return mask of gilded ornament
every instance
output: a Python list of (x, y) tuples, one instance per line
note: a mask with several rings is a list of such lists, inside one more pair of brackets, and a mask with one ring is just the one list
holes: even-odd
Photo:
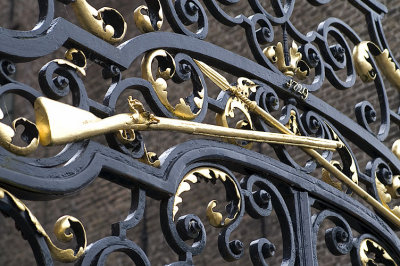
[(396, 68), (396, 66), (389, 54), (389, 52), (386, 48), (382, 51), (377, 45), (372, 42), (368, 41), (363, 41), (354, 47), (353, 52), (353, 58), (357, 74), (359, 75), (363, 82), (370, 82), (376, 79), (376, 70), (374, 69), (369, 61), (370, 60), (369, 53), (373, 56), (379, 68), (387, 79), (389, 80), (391, 84), (395, 86), (400, 91), (400, 70)]
[[(28, 120), (24, 118), (19, 118), (14, 120), (11, 127), (5, 124), (0, 122), (0, 146), (13, 153), (19, 155), (25, 156), (35, 151), (39, 144), (39, 134), (35, 124)], [(18, 146), (12, 143), (12, 141), (15, 135), (16, 129), (19, 125), (25, 126), (25, 131), (27, 131), (27, 134), (21, 137), (28, 145), (24, 147)], [(0, 109), (0, 118), (1, 120), (4, 116), (3, 112)]]
[(382, 203), (383, 207), (394, 213), (397, 217), (400, 217), (400, 206), (396, 206), (392, 209), (389, 205), (393, 198), (400, 198), (399, 196), (398, 189), (400, 188), (400, 184), (399, 175), (397, 175), (393, 177), (393, 180), (391, 185), (385, 185), (377, 178), (379, 177), (375, 177), (375, 182), (378, 195), (379, 198)]
[(122, 41), (126, 33), (127, 25), (122, 15), (116, 10), (112, 8), (108, 7), (104, 7), (98, 10), (97, 10), (89, 4), (88, 4), (86, 0), (76, 0), (71, 3), (71, 5), (80, 25), (86, 30), (107, 42), (112, 43), (116, 43)]
[[(344, 159), (350, 161), (350, 164), (347, 170), (347, 172), (351, 175), (351, 179), (354, 183), (354, 184), (358, 185), (358, 175), (355, 162), (354, 159), (349, 150), (344, 144), (342, 141), (330, 125), (326, 123), (326, 124), (330, 131), (332, 135), (332, 139), (337, 141), (343, 144), (341, 149), (343, 154), (344, 152), (348, 158)], [(342, 182), (336, 181), (332, 178), (331, 174), (330, 170), (329, 172), (326, 168), (322, 168), (322, 176), (321, 180), (341, 191), (345, 191), (345, 189)], [(336, 161), (337, 160), (333, 160), (329, 162), (331, 163), (330, 164), (341, 172), (343, 172), (343, 167), (340, 162)], [(347, 193), (350, 194), (352, 193)]]
[[(167, 88), (168, 86), (166, 80), (171, 79), (175, 72), (175, 63), (173, 57), (169, 53), (164, 50), (159, 49), (146, 54), (142, 61), (142, 78), (146, 79), (152, 84), (155, 91), (159, 99), (166, 109), (172, 113), (177, 117), (187, 120), (192, 120), (201, 112), (199, 111), (194, 114), (190, 107), (183, 98), (180, 98), (179, 103), (173, 107), (168, 100), (167, 93), (168, 95)], [(155, 59), (160, 59), (166, 61), (165, 65), (169, 64), (169, 66), (163, 68), (159, 67), (155, 80), (152, 73), (152, 63)], [(194, 101), (199, 109), (202, 106), (204, 95), (202, 90), (194, 97)]]
[[(305, 62), (301, 60), (302, 56), (300, 52), (298, 52), (298, 48), (297, 44), (293, 40), (292, 46), (289, 50), (290, 61), (286, 65), (283, 46), (281, 42), (278, 42), (276, 46), (272, 46), (268, 47), (263, 50), (264, 55), (272, 62), (276, 64), (278, 68), (284, 75), (292, 77), (295, 76), (300, 79), (305, 79), (308, 75), (309, 71), (309, 67), (305, 63)], [(304, 71), (298, 66), (300, 62), (308, 68)]]
[(85, 252), (87, 243), (85, 230), (81, 222), (77, 219), (71, 216), (64, 216), (59, 218), (56, 222), (54, 226), (54, 232), (57, 239), (62, 242), (69, 242), (73, 239), (74, 235), (66, 232), (71, 229), (79, 235), (80, 242), (79, 240), (77, 244), (79, 248), (74, 251), (73, 249), (61, 249), (54, 245), (54, 244), (37, 219), (24, 203), (17, 198), (5, 189), (0, 188), (0, 198), (4, 198), (6, 194), (12, 201), (19, 210), (27, 213), (32, 224), (36, 229), (37, 232), (44, 237), (47, 245), (53, 258), (58, 261), (68, 263), (73, 262), (80, 258)]
[(143, 5), (142, 5), (135, 9), (133, 16), (134, 17), (134, 21), (137, 27), (141, 32), (142, 33), (146, 33), (160, 30), (162, 26), (163, 22), (163, 12), (159, 0), (154, 2), (158, 4), (156, 9), (158, 9), (157, 17), (154, 22), (152, 22), (152, 18), (150, 14), (150, 12), (151, 12), (147, 6)]
[[(223, 184), (228, 183), (232, 189), (236, 198), (232, 200), (235, 207), (233, 213), (230, 213), (229, 216), (223, 219), (223, 215), (219, 212), (214, 211), (214, 209), (217, 205), (217, 201), (215, 200), (210, 201), (207, 207), (206, 215), (211, 225), (218, 228), (227, 226), (235, 219), (240, 211), (241, 206), (241, 202), (240, 189), (236, 184), (232, 177), (226, 173), (216, 168), (210, 167), (202, 167), (191, 170), (189, 173), (187, 173), (178, 186), (178, 188), (175, 194), (173, 206), (173, 220), (176, 214), (179, 210), (178, 205), (183, 202), (181, 195), (184, 192), (190, 191), (191, 187), (190, 183), (193, 184), (200, 182), (200, 179), (204, 179), (212, 181), (220, 180)], [(224, 186), (227, 188), (227, 185)]]
[[(116, 132), (119, 137), (123, 139), (124, 130), (135, 130), (139, 131), (160, 130), (175, 131), (190, 134), (226, 138), (226, 139), (264, 142), (277, 144), (294, 145), (305, 147), (333, 150), (342, 145), (339, 142), (335, 141), (303, 136), (289, 136), (277, 133), (263, 132), (239, 129), (233, 129), (220, 126), (211, 125), (188, 121), (161, 117), (157, 117), (144, 110), (143, 105), (138, 101), (130, 98), (129, 102), (131, 109), (131, 113), (119, 114), (102, 119), (87, 111), (62, 103), (43, 97), (38, 97), (34, 104), (37, 127), (39, 132), (40, 143), (45, 146), (52, 145), (60, 145), (81, 140), (99, 135)], [(135, 136), (131, 133), (129, 137), (125, 137), (125, 141), (128, 141)]]
[[(134, 99), (130, 96), (128, 98), (128, 102), (130, 110), (133, 113), (140, 112), (141, 114), (145, 114), (148, 120), (147, 123), (158, 123), (159, 121), (155, 116), (145, 111), (144, 107), (143, 106), (138, 100)], [(146, 146), (144, 146), (144, 153), (143, 157), (138, 160), (142, 162), (150, 165), (155, 167), (159, 167), (160, 166), (160, 162), (156, 153), (152, 152), (148, 152)], [(134, 129), (125, 129), (123, 130), (119, 130), (117, 134), (117, 137), (123, 142), (131, 142), (135, 140), (135, 134)]]
[[(336, 181), (332, 178), (330, 173), (324, 167), (322, 170), (322, 175), (321, 180), (330, 185), (343, 192), (342, 183), (338, 181)], [(342, 170), (342, 167), (338, 161), (334, 160), (333, 159), (330, 163), (337, 168), (341, 170)]]
[(400, 139), (398, 139), (393, 143), (392, 147), (392, 151), (397, 158), (400, 159)]
[[(358, 185), (358, 177), (354, 161), (352, 161), (350, 168), (351, 177), (349, 178), (327, 160), (318, 152), (311, 148), (302, 147), (302, 149), (319, 163), (327, 171), (350, 188), (354, 192), (366, 201), (377, 211), (398, 227), (400, 227), (400, 216), (384, 206), (367, 192)], [(220, 88), (225, 91), (229, 91), (232, 93), (245, 103), (248, 109), (255, 114), (261, 117), (266, 123), (275, 128), (283, 134), (287, 134), (289, 138), (294, 138), (298, 137), (270, 114), (258, 106), (256, 102), (251, 100), (238, 92), (237, 88), (231, 85), (223, 76), (206, 64), (198, 60), (194, 60), (204, 74), (208, 77)], [(341, 148), (344, 146), (341, 142), (337, 148)]]
[(284, 126), (287, 128), (295, 135), (301, 135), (297, 122), (297, 116), (295, 111), (293, 110), (291, 110), (290, 113), (290, 117), (288, 123)]
[[(241, 120), (237, 122), (236, 127), (238, 129), (254, 130), (252, 120), (248, 109), (246, 105), (238, 98), (234, 96), (229, 98), (226, 104), (225, 109), (223, 113), (217, 113), (216, 118), (216, 124), (225, 127), (229, 127), (227, 117), (234, 118), (235, 114), (234, 111), (238, 110), (245, 116), (245, 120)], [(255, 92), (256, 88), (256, 84), (255, 84), (250, 80), (242, 78), (239, 78), (237, 87), (242, 92), (239, 92), (247, 97), (250, 95), (250, 91)], [(233, 139), (222, 138), (226, 141), (233, 144), (238, 144), (237, 140)], [(251, 143), (249, 143), (244, 145), (245, 148), (251, 148)]]
[(387, 266), (397, 266), (397, 265), (393, 259), (387, 252), (384, 248), (377, 243), (371, 239), (367, 239), (369, 238), (363, 240), (360, 244), (359, 255), (362, 265), (364, 266), (381, 264)]
[(55, 62), (60, 65), (66, 65), (72, 68), (80, 73), (84, 76), (86, 76), (86, 71), (85, 71), (87, 63), (85, 54), (81, 51), (77, 49), (74, 48), (68, 49), (65, 54), (65, 59), (58, 59), (52, 60)]

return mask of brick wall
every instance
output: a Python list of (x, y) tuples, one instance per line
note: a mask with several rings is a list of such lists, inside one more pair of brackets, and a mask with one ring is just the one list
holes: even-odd
[[(89, 244), (110, 234), (110, 225), (124, 218), (129, 210), (130, 195), (129, 191), (102, 179), (97, 179), (85, 189), (62, 199), (45, 202), (25, 202), (50, 235), (55, 221), (61, 216), (67, 214), (77, 217), (85, 226)], [(347, 1), (334, 1), (322, 8), (314, 8), (304, 0), (297, 3), (292, 19), (293, 24), (304, 32), (315, 30), (319, 22), (331, 16), (341, 18), (352, 27), (363, 39), (368, 40), (367, 30), (363, 15), (356, 11)], [(128, 237), (144, 249), (153, 265), (161, 265), (172, 262), (178, 259), (167, 245), (161, 232), (159, 220), (159, 202), (148, 198), (145, 219), (135, 228), (128, 232)], [(277, 255), (269, 261), (270, 265), (277, 265), (282, 257), (282, 248), (279, 224), (275, 213), (263, 220), (255, 220), (245, 215), (239, 227), (230, 239), (240, 239), (248, 248), (249, 242), (264, 235), (277, 246)], [(365, 85), (358, 81), (354, 88), (344, 91), (335, 90), (328, 82), (315, 94), (355, 120), (354, 105), (362, 100), (367, 99), (375, 106), (379, 106), (375, 90), (372, 85)], [(0, 216), (0, 232), (2, 236), (0, 258), (0, 265), (33, 265), (34, 261), (29, 246), (15, 229), (12, 220)], [(239, 27), (229, 28), (222, 25), (209, 16), (210, 32), (207, 41), (214, 43), (241, 55), (252, 58), (245, 40), (244, 32)], [(36, 8), (23, 8), (37, 6), (36, 0), (15, 1), (14, 15), (9, 17), (10, 1), (1, 0), (0, 22), (4, 27), (26, 29), (34, 25), (36, 14), (31, 12)], [(195, 186), (190, 193), (185, 196), (184, 209), (200, 216), (206, 225), (205, 210), (211, 194), (217, 197), (224, 191), (222, 187), (203, 183)], [(396, 58), (400, 57), (399, 43), (400, 25), (397, 20), (400, 9), (400, 1), (384, 1), (389, 8), (389, 12), (383, 21), (385, 30)], [(37, 76), (39, 69), (47, 62), (55, 58), (62, 58), (63, 50), (27, 64), (18, 64), (17, 79), (39, 90)], [(218, 229), (207, 226), (207, 246), (202, 254), (194, 259), (196, 265), (226, 265), (218, 253), (217, 244)], [(96, 7), (111, 6), (119, 10), (127, 20), (128, 26), (127, 39), (137, 35), (132, 16), (133, 11), (140, 3), (124, 0), (117, 1), (93, 0), (91, 4)], [(91, 98), (100, 101), (110, 84), (98, 79), (100, 67), (90, 62), (84, 82)], [(146, 134), (146, 142), (150, 151), (155, 151), (159, 154), (173, 144), (192, 138), (192, 136), (165, 134)], [(348, 257), (335, 257), (329, 253), (324, 244), (322, 231), (318, 247), (318, 257), (321, 265), (349, 265)], [(62, 16), (71, 21), (76, 22), (72, 10), (56, 1), (57, 16)], [(109, 257), (107, 265), (128, 265), (129, 261), (122, 255), (117, 253)], [(231, 12), (235, 14), (242, 12), (247, 15), (251, 14), (246, 1), (241, 1), (232, 7)], [(140, 76), (140, 61), (124, 72), (124, 77)], [(388, 95), (392, 107), (398, 106), (399, 102), (396, 90), (388, 85)], [(362, 170), (370, 158), (354, 149)], [(245, 257), (232, 265), (251, 265), (247, 249)], [(15, 113), (20, 113), (23, 100), (17, 97), (14, 106)], [(397, 127), (385, 143), (390, 146), (396, 138)], [(60, 151), (56, 148), (46, 155)], [(162, 30), (169, 30), (168, 25), (164, 25)], [(210, 191), (205, 195), (204, 190)], [(282, 38), (277, 35), (276, 40)]]

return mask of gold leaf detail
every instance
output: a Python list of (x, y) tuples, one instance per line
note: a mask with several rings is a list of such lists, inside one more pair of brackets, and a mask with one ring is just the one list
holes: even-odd
[(222, 171), (215, 168), (202, 167), (191, 170), (189, 173), (187, 173), (180, 183), (175, 194), (173, 206), (173, 220), (175, 216), (179, 209), (178, 204), (182, 203), (181, 195), (183, 192), (190, 191), (191, 188), (190, 183), (194, 184), (198, 182), (200, 177), (209, 180), (217, 180), (219, 179), (223, 182), (229, 182), (234, 187), (236, 199), (236, 209), (234, 214), (230, 217), (227, 217), (223, 222), (223, 215), (220, 213), (213, 210), (217, 205), (217, 201), (215, 200), (210, 201), (207, 207), (206, 214), (210, 224), (215, 227), (223, 227), (228, 225), (235, 219), (239, 212), (241, 207), (240, 198), (241, 200), (239, 189), (233, 179), (229, 175)]
[(376, 187), (378, 194), (378, 196), (384, 208), (388, 209), (398, 217), (400, 217), (400, 207), (395, 205), (392, 209), (388, 204), (392, 201), (393, 198), (400, 198), (398, 191), (400, 187), (400, 176), (396, 174), (393, 178), (392, 183), (391, 185), (387, 185), (385, 186), (377, 177), (375, 173), (375, 181)]
[[(122, 15), (116, 10), (112, 8), (106, 7), (97, 10), (86, 2), (86, 0), (76, 0), (71, 3), (71, 5), (80, 25), (86, 30), (100, 38), (110, 43), (116, 43), (121, 41), (124, 37), (126, 33), (127, 25)], [(112, 22), (112, 25), (105, 23), (107, 22)]]
[(66, 65), (72, 68), (76, 71), (80, 73), (84, 76), (86, 76), (86, 71), (85, 71), (87, 63), (85, 54), (80, 50), (73, 48), (66, 50), (65, 55), (64, 54), (65, 59), (56, 59), (52, 61), (55, 62), (60, 65)]
[[(391, 256), (388, 254), (386, 250), (377, 243), (371, 239), (364, 239), (360, 244), (360, 254), (359, 254), (361, 262), (363, 266), (372, 265), (377, 265), (382, 263), (383, 265), (390, 266), (397, 266), (397, 265)], [(370, 253), (374, 254), (373, 258), (367, 255), (372, 254)]]
[(146, 33), (160, 30), (162, 26), (163, 22), (163, 13), (162, 8), (159, 1), (157, 1), (158, 3), (158, 15), (156, 25), (155, 23), (154, 27), (151, 21), (149, 12), (150, 12), (148, 7), (144, 5), (142, 5), (135, 9), (133, 16), (134, 17), (134, 21), (137, 27), (142, 33)]
[(215, 227), (221, 227), (223, 217), (221, 213), (220, 212), (216, 212), (213, 210), (217, 205), (217, 201), (215, 200), (211, 200), (213, 201), (210, 201), (207, 207), (207, 209), (206, 214), (210, 224)]
[(82, 256), (86, 249), (87, 242), (86, 237), (86, 233), (84, 228), (80, 221), (75, 218), (71, 216), (64, 216), (58, 219), (54, 227), (54, 232), (56, 237), (59, 241), (66, 242), (70, 242), (73, 238), (73, 233), (66, 234), (67, 229), (73, 229), (74, 231), (79, 233), (81, 241), (82, 242), (78, 243), (79, 247), (77, 252), (71, 249), (61, 249), (54, 245), (54, 244), (40, 223), (37, 219), (24, 203), (17, 198), (5, 189), (0, 188), (0, 198), (4, 198), (5, 194), (10, 197), (12, 201), (19, 210), (27, 213), (31, 222), (35, 227), (38, 233), (42, 235), (45, 239), (47, 245), (53, 258), (56, 260), (67, 263), (75, 261)]
[[(167, 84), (166, 80), (171, 79), (175, 72), (175, 64), (174, 60), (170, 54), (164, 50), (160, 49), (153, 51), (146, 54), (142, 61), (142, 78), (148, 80), (152, 85), (158, 97), (161, 102), (166, 108), (169, 111), (179, 118), (187, 120), (192, 120), (199, 114), (200, 110), (194, 114), (190, 107), (183, 98), (179, 98), (179, 102), (175, 107), (171, 105), (168, 99)], [(169, 60), (173, 67), (162, 70), (158, 67), (157, 74), (157, 78), (155, 81), (152, 72), (152, 62), (157, 58), (162, 58), (165, 60)], [(195, 100), (196, 107), (201, 108), (204, 95), (203, 91), (197, 93), (199, 94)]]
[[(18, 118), (13, 121), (12, 127), (0, 122), (0, 146), (13, 153), (19, 155), (25, 156), (35, 151), (39, 144), (39, 133), (36, 124), (24, 118)], [(27, 146), (18, 146), (12, 143), (13, 138), (15, 134), (16, 127), (20, 125), (25, 126), (25, 130), (27, 130), (34, 135), (30, 141)]]
[[(341, 182), (337, 181), (334, 180), (331, 176), (330, 172), (323, 168), (322, 171), (322, 176), (321, 180), (328, 184), (329, 184), (337, 189), (341, 191), (343, 191), (342, 184)], [(333, 161), (330, 162), (331, 164), (341, 170), (342, 167), (338, 161), (333, 160)]]
[(370, 62), (368, 62), (369, 56), (368, 52), (370, 52), (374, 57), (379, 68), (387, 79), (400, 91), (400, 70), (396, 68), (396, 66), (393, 61), (389, 54), (389, 51), (385, 48), (382, 52), (377, 45), (372, 42), (368, 41), (363, 41), (354, 47), (353, 52), (353, 57), (357, 74), (358, 74), (363, 82), (370, 82), (376, 79), (376, 75), (375, 70), (372, 66)]
[[(234, 96), (229, 98), (225, 106), (225, 109), (223, 113), (216, 113), (216, 123), (217, 125), (229, 128), (228, 117), (233, 118), (235, 117), (235, 110), (239, 111), (245, 116), (246, 120), (238, 121), (236, 128), (243, 129), (243, 127), (239, 127), (246, 125), (245, 129), (253, 130), (253, 125), (250, 113), (248, 108), (246, 104), (236, 96)], [(247, 98), (249, 97), (251, 91), (255, 90), (256, 86), (251, 80), (244, 78), (239, 78), (237, 84), (238, 82), (237, 89), (237, 93)], [(226, 142), (237, 145), (241, 145), (235, 139), (227, 138), (221, 138)], [(243, 146), (249, 149), (253, 146), (251, 142)]]
[(291, 131), (296, 135), (301, 135), (299, 129), (297, 122), (297, 116), (295, 111), (293, 110), (291, 110), (290, 113), (290, 117), (288, 123), (284, 126), (287, 128)]

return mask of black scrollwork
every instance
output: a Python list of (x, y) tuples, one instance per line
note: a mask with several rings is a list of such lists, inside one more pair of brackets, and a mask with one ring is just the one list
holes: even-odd
[(78, 265), (104, 265), (109, 255), (114, 252), (121, 252), (128, 256), (136, 265), (151, 265), (144, 251), (136, 244), (128, 239), (127, 240), (126, 232), (137, 225), (142, 219), (145, 208), (146, 192), (140, 189), (136, 188), (131, 190), (131, 205), (129, 214), (124, 221), (121, 221), (112, 225), (112, 232), (114, 236), (106, 237), (92, 244), (87, 250), (83, 258), (79, 260)]
[[(173, 27), (174, 31), (185, 34), (189, 36), (195, 37), (200, 39), (204, 39), (207, 35), (208, 31), (208, 19), (204, 9), (198, 0), (169, 0), (167, 1), (161, 1), (162, 6), (164, 11), (167, 15), (167, 19), (172, 27)], [(196, 32), (190, 31), (186, 26), (193, 24), (197, 24), (197, 28)]]
[(318, 232), (323, 221), (327, 219), (333, 222), (336, 226), (325, 231), (325, 242), (330, 252), (335, 255), (344, 255), (349, 253), (353, 246), (353, 238), (352, 231), (349, 225), (341, 215), (329, 210), (325, 210), (312, 217), (313, 223), (313, 244), (315, 255), (318, 249), (316, 247)]
[(72, 101), (73, 105), (85, 110), (88, 110), (89, 108), (87, 101), (87, 95), (86, 90), (82, 81), (78, 76), (76, 72), (71, 69), (67, 66), (62, 66), (54, 62), (49, 62), (40, 70), (39, 75), (39, 83), (44, 94), (48, 97), (57, 100), (68, 95), (71, 91), (72, 95)]
[[(294, 246), (294, 236), (293, 227), (289, 212), (282, 196), (277, 188), (269, 181), (256, 175), (252, 175), (241, 180), (241, 185), (244, 191), (246, 202), (246, 212), (254, 218), (258, 218), (268, 216), (273, 208), (277, 214), (282, 233), (283, 251), (283, 261), (289, 263), (294, 262), (295, 256), (290, 247)], [(273, 243), (264, 238), (262, 238), (252, 242), (250, 245), (250, 251), (252, 262), (256, 265), (267, 265), (265, 259), (274, 255), (276, 249)]]
[(273, 244), (265, 238), (260, 238), (262, 239), (255, 240), (251, 242), (250, 247), (250, 254), (253, 265), (260, 266), (265, 266), (269, 265), (263, 260), (266, 259), (275, 255), (276, 248), (274, 244)]
[[(193, 255), (197, 255), (201, 253), (205, 246), (206, 238), (206, 234), (204, 226), (200, 219), (195, 215), (187, 215), (179, 217), (176, 226), (173, 220), (173, 211), (174, 197), (172, 197), (167, 200), (162, 201), (161, 204), (160, 211), (161, 227), (165, 236), (165, 238), (170, 246), (178, 255), (182, 256), (186, 256), (186, 253), (190, 253)], [(190, 239), (193, 239), (193, 244), (188, 244), (184, 241)]]
[(86, 266), (93, 265), (104, 265), (109, 255), (114, 252), (119, 252), (123, 253), (128, 256), (135, 265), (147, 266), (151, 264), (150, 263), (147, 257), (141, 248), (131, 241), (126, 239), (122, 239), (118, 237), (110, 236), (111, 237), (106, 237), (94, 243), (88, 248), (86, 253), (82, 259), (78, 263), (78, 265)]
[(36, 260), (37, 265), (53, 265), (53, 261), (51, 257), (49, 249), (43, 236), (37, 233), (36, 226), (32, 222), (27, 212), (21, 210), (15, 203), (9, 194), (3, 192), (4, 194), (2, 198), (0, 198), (0, 209), (4, 215), (11, 217), (15, 222), (16, 228), (21, 231), (22, 237), (29, 242)]

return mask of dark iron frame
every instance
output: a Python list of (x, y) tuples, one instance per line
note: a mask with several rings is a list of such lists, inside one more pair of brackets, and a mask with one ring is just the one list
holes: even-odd
[[(400, 172), (400, 161), (382, 142), (388, 135), (391, 122), (400, 125), (400, 116), (397, 111), (390, 110), (382, 77), (378, 70), (375, 83), (380, 104), (381, 119), (379, 134), (374, 133), (368, 125), (374, 120), (374, 107), (367, 101), (359, 103), (356, 110), (358, 121), (354, 121), (311, 93), (306, 101), (291, 93), (284, 87), (290, 78), (282, 74), (262, 53), (261, 44), (274, 42), (274, 26), (281, 25), (281, 29), (301, 45), (300, 50), (306, 62), (315, 69), (315, 77), (311, 84), (302, 84), (311, 92), (319, 90), (325, 78), (338, 90), (351, 88), (355, 83), (356, 75), (347, 38), (355, 45), (362, 41), (353, 29), (337, 18), (330, 18), (320, 24), (316, 30), (305, 36), (289, 21), (296, 1), (271, 1), (275, 14), (269, 14), (257, 0), (248, 0), (255, 15), (230, 17), (222, 6), (236, 4), (236, 0), (205, 0), (203, 5), (196, 0), (162, 0), (161, 4), (167, 19), (175, 33), (153, 32), (137, 36), (115, 47), (62, 18), (54, 18), (54, 0), (39, 0), (40, 20), (37, 27), (30, 31), (19, 31), (0, 28), (0, 95), (8, 93), (20, 95), (32, 103), (38, 97), (44, 95), (53, 99), (59, 99), (71, 93), (74, 106), (91, 112), (101, 117), (114, 115), (118, 97), (126, 90), (137, 90), (141, 92), (154, 113), (160, 116), (175, 117), (162, 105), (149, 81), (135, 77), (122, 79), (121, 72), (129, 67), (134, 60), (155, 49), (164, 49), (174, 55), (177, 73), (183, 81), (195, 76), (205, 84), (203, 75), (191, 58), (195, 58), (235, 76), (250, 78), (260, 86), (253, 99), (267, 111), (278, 110), (275, 99), (285, 99), (281, 120), (285, 125), (291, 110), (302, 113), (300, 127), (303, 134), (331, 138), (322, 125), (327, 122), (340, 134), (374, 159), (369, 164), (366, 173), (357, 168), (360, 180), (378, 200), (375, 175), (390, 180), (394, 174)], [(179, 265), (192, 262), (192, 256), (200, 254), (205, 245), (205, 229), (199, 218), (194, 215), (181, 216), (176, 224), (172, 221), (172, 202), (178, 186), (185, 174), (195, 167), (215, 167), (233, 175), (230, 170), (247, 175), (240, 183), (243, 207), (234, 222), (221, 230), (218, 241), (219, 250), (223, 258), (229, 261), (240, 259), (245, 251), (239, 240), (230, 240), (230, 234), (238, 226), (245, 211), (254, 218), (267, 216), (273, 207), (278, 215), (283, 237), (283, 265), (317, 265), (316, 240), (320, 224), (326, 219), (332, 220), (336, 227), (327, 230), (325, 235), (328, 248), (335, 255), (350, 254), (354, 265), (361, 265), (358, 243), (365, 238), (373, 239), (390, 254), (394, 261), (400, 264), (400, 241), (393, 230), (398, 229), (348, 195), (310, 175), (319, 166), (314, 162), (299, 166), (282, 147), (273, 146), (281, 162), (262, 154), (230, 144), (209, 140), (195, 140), (180, 144), (161, 156), (161, 166), (157, 168), (138, 161), (144, 154), (144, 141), (140, 139), (128, 149), (109, 135), (110, 148), (90, 140), (69, 144), (63, 152), (51, 158), (24, 158), (0, 148), (0, 181), (3, 187), (24, 199), (49, 200), (73, 193), (84, 188), (98, 176), (132, 190), (132, 205), (129, 219), (112, 225), (112, 235), (95, 242), (78, 261), (77, 265), (102, 265), (109, 254), (121, 250), (139, 265), (148, 265), (149, 261), (142, 249), (126, 237), (126, 231), (136, 226), (143, 216), (146, 195), (161, 201), (160, 214), (163, 233), (170, 246), (179, 256), (180, 261), (173, 264)], [(14, 63), (28, 62), (51, 53), (61, 47), (81, 49), (92, 61), (104, 67), (104, 76), (113, 80), (101, 104), (89, 98), (81, 79), (73, 69), (51, 62), (42, 67), (39, 76), (40, 92), (13, 79)], [(240, 26), (245, 30), (247, 41), (256, 62), (250, 60), (202, 40), (208, 35), (208, 21), (204, 6), (219, 22), (229, 26)], [(0, 201), (0, 209), (14, 219), (33, 249), (38, 265), (52, 265), (52, 260), (49, 250), (43, 238), (35, 229), (26, 212), (19, 210), (6, 195)], [(350, 0), (365, 16), (371, 40), (381, 48), (390, 50), (382, 29), (381, 19), (387, 11), (386, 7), (374, 0)], [(249, 249), (254, 265), (266, 265), (267, 251), (264, 247), (272, 244), (267, 239), (261, 238), (252, 242)], [(223, 112), (229, 95), (224, 91), (217, 99), (205, 97), (201, 113), (194, 121), (201, 122), (206, 111)], [(253, 196), (254, 185), (260, 190), (268, 192), (271, 197), (260, 204)], [(153, 21), (158, 11), (157, 0), (146, 0)], [(255, 117), (257, 130), (270, 131), (265, 123)], [(348, 69), (345, 81), (341, 80), (335, 72), (341, 69)], [(63, 88), (52, 81), (55, 74), (65, 81)], [(314, 5), (325, 5), (330, 0), (307, 0)], [(328, 36), (334, 37), (338, 45), (328, 46)], [(193, 32), (186, 28), (190, 24), (197, 25), (197, 31)], [(317, 215), (311, 215), (311, 207), (321, 210)], [(187, 244), (183, 239), (194, 239), (193, 244)], [(188, 221), (196, 223), (194, 232)], [(352, 229), (360, 234), (353, 238)], [(70, 160), (79, 153), (79, 160)], [(326, 158), (332, 158), (332, 153), (327, 153)], [(69, 4), (69, 0), (59, 1)]]

